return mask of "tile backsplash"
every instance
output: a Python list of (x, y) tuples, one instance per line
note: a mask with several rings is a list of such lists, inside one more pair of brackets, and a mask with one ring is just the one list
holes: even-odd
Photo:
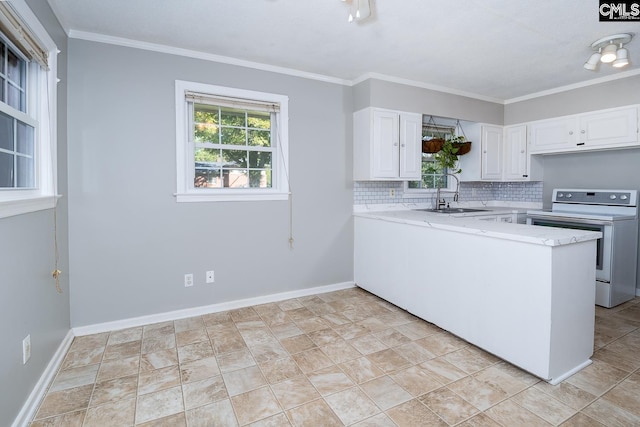
[[(459, 201), (487, 201), (492, 200), (526, 202), (542, 202), (543, 182), (460, 182)], [(435, 196), (434, 192), (428, 195), (405, 195), (404, 190), (404, 183), (396, 181), (354, 181), (354, 205), (371, 204), (417, 203), (425, 203), (431, 201)], [(445, 197), (448, 201), (451, 193), (446, 192)], [(392, 189), (396, 195), (391, 197)]]

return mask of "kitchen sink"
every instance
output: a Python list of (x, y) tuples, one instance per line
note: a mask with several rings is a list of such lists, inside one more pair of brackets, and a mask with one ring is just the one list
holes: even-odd
[(448, 214), (459, 213), (465, 213), (480, 212), (489, 211), (486, 209), (460, 208), (442, 208), (440, 209), (417, 209), (417, 211), (421, 211), (437, 213), (444, 213)]

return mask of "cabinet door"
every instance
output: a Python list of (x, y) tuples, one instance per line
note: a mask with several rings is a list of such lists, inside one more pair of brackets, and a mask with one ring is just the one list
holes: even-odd
[(399, 114), (394, 112), (373, 110), (372, 160), (373, 158), (372, 173), (373, 177), (382, 178), (397, 178), (399, 174)]
[(496, 126), (482, 126), (481, 149), (481, 179), (498, 180), (502, 179), (502, 147), (503, 131), (502, 127)]
[(528, 178), (527, 167), (527, 152), (526, 125), (505, 127), (505, 137), (503, 146), (504, 150), (504, 172), (503, 177), (505, 181), (525, 180)]
[(531, 153), (536, 153), (562, 151), (575, 148), (576, 136), (577, 119), (573, 117), (571, 118), (564, 118), (535, 122), (530, 125), (530, 129), (531, 133), (529, 151)]
[(422, 117), (420, 114), (400, 113), (400, 165), (399, 174), (400, 178), (409, 179), (414, 179), (419, 180), (421, 177), (421, 148), (422, 126)]
[(579, 121), (580, 131), (580, 141), (578, 145), (587, 147), (596, 146), (600, 146), (604, 148), (607, 146), (617, 146), (638, 143), (638, 122), (637, 109), (633, 107), (610, 111), (586, 114), (580, 115)]

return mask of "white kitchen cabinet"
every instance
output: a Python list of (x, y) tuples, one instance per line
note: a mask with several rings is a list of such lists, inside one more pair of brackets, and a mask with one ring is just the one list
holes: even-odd
[(611, 148), (638, 143), (638, 112), (636, 107), (615, 109), (599, 112), (578, 115), (580, 133), (578, 145), (587, 148)]
[(482, 127), (481, 146), (481, 179), (488, 180), (500, 180), (502, 177), (502, 156), (503, 128), (500, 126), (491, 126), (487, 125)]
[(529, 153), (550, 154), (564, 152), (573, 152), (619, 148), (634, 147), (639, 146), (638, 131), (638, 110), (635, 106), (597, 111), (547, 120), (543, 120), (530, 123)]
[(375, 108), (366, 108), (354, 113), (353, 125), (354, 145), (354, 180), (419, 180), (421, 176), (421, 150), (422, 114), (404, 112)]
[(504, 132), (504, 138), (503, 149), (504, 157), (503, 179), (507, 181), (527, 180), (528, 176), (528, 169), (527, 165), (528, 161), (526, 130), (526, 125), (513, 126), (505, 127)]
[(530, 123), (529, 153), (541, 153), (568, 150), (575, 148), (577, 122), (574, 117), (565, 117), (556, 119), (546, 120)]

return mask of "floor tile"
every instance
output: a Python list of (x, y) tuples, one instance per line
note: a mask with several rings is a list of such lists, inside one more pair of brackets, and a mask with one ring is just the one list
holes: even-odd
[(218, 355), (216, 358), (221, 372), (230, 372), (236, 370), (245, 368), (256, 365), (256, 361), (251, 353), (248, 348), (244, 348), (239, 351)]
[(344, 425), (342, 423), (324, 400), (319, 399), (286, 411), (287, 415), (296, 427), (315, 427), (319, 426), (328, 427), (339, 427)]
[(480, 413), (462, 423), (457, 426), (461, 427), (503, 427), (484, 413)]
[(373, 335), (386, 345), (389, 347), (394, 347), (411, 342), (411, 339), (406, 336), (400, 332), (393, 328), (389, 328), (375, 333)]
[(188, 318), (176, 320), (174, 322), (174, 326), (176, 335), (182, 332), (190, 330), (199, 330), (204, 328), (204, 322), (202, 316), (196, 316)]
[(76, 352), (90, 350), (97, 348), (106, 347), (108, 339), (110, 334), (108, 331), (104, 333), (95, 334), (83, 336), (74, 337), (73, 341), (69, 349), (69, 352)]
[(153, 335), (146, 337), (143, 333), (142, 348), (142, 352), (143, 354), (156, 352), (160, 350), (169, 349), (176, 347), (176, 343), (175, 334), (171, 334)]
[(69, 351), (62, 364), (61, 369), (67, 369), (90, 365), (98, 364), (102, 361), (105, 348), (106, 347), (102, 346), (91, 349), (87, 349), (75, 351)]
[(430, 426), (431, 427), (447, 427), (447, 424), (437, 416), (437, 415), (416, 399), (414, 399), (402, 404), (388, 410), (387, 414), (397, 426), (402, 427)]
[(60, 371), (57, 375), (48, 392), (58, 391), (94, 383), (96, 379), (98, 370), (100, 366), (98, 363), (94, 365), (89, 365)]
[(365, 355), (377, 352), (388, 348), (389, 347), (372, 334), (368, 334), (363, 336), (349, 340), (348, 342), (361, 353)]
[(614, 385), (628, 375), (628, 372), (619, 369), (600, 361), (595, 360), (593, 363), (567, 379), (565, 381), (582, 389), (594, 395), (599, 396), (605, 392)]
[(640, 373), (635, 373), (630, 376), (613, 388), (610, 391), (603, 395), (602, 400), (606, 401), (635, 415), (636, 416), (640, 417)]
[(184, 396), (184, 401), (185, 409), (187, 410), (228, 398), (228, 393), (223, 380), (221, 376), (217, 376), (182, 385), (182, 392)]
[(234, 396), (259, 388), (267, 383), (259, 367), (257, 366), (252, 366), (250, 367), (221, 374), (225, 383), (230, 396)]
[(465, 377), (455, 382), (448, 384), (448, 388), (460, 396), (480, 410), (485, 410), (494, 405), (508, 398), (508, 394), (504, 391), (489, 384), (478, 380), (473, 377)]
[(86, 410), (82, 410), (80, 411), (72, 412), (59, 415), (35, 421), (28, 425), (31, 427), (82, 427), (85, 418)]
[(561, 427), (605, 427), (605, 425), (594, 419), (582, 413), (578, 413), (572, 417), (568, 420), (561, 424)]
[(508, 426), (526, 426), (537, 427), (550, 426), (551, 424), (524, 408), (521, 407), (510, 400), (506, 400), (486, 410), (485, 413), (494, 420), (503, 425)]
[(94, 385), (91, 384), (83, 386), (47, 393), (36, 414), (35, 419), (45, 418), (60, 414), (82, 410), (88, 407), (91, 395)]
[(457, 424), (471, 417), (479, 412), (477, 408), (470, 404), (446, 387), (441, 388), (419, 397), (418, 400), (450, 425)]
[(209, 341), (209, 336), (203, 325), (201, 328), (195, 329), (191, 329), (179, 332), (176, 333), (176, 343), (178, 347), (182, 347), (186, 345), (192, 344), (205, 341)]
[(271, 388), (283, 409), (289, 409), (307, 403), (320, 397), (320, 395), (306, 376), (302, 375), (286, 380), (271, 386)]
[(102, 381), (110, 379), (132, 375), (137, 375), (139, 371), (140, 357), (137, 356), (127, 358), (104, 361), (100, 366), (97, 377), (97, 381)]
[(442, 387), (443, 384), (425, 370), (418, 366), (412, 366), (412, 367), (395, 372), (389, 375), (393, 380), (404, 389), (410, 393), (414, 397), (416, 397)]
[(266, 361), (260, 364), (260, 368), (269, 384), (274, 384), (296, 376), (302, 374), (302, 373), (294, 359), (290, 357), (285, 357), (287, 358)]
[(404, 389), (401, 386), (394, 382), (392, 378), (388, 376), (383, 376), (361, 384), (360, 387), (367, 395), (380, 409), (385, 410), (410, 400), (414, 397)]
[(394, 348), (394, 352), (395, 351), (410, 362), (412, 364), (418, 364), (437, 357), (425, 348), (414, 342), (409, 342), (409, 343), (398, 346)]
[(365, 382), (383, 375), (385, 373), (375, 365), (366, 357), (362, 357), (341, 364), (339, 365), (346, 375), (357, 384)]
[(415, 341), (433, 354), (439, 356), (458, 350), (466, 346), (467, 344), (451, 335), (445, 332), (440, 332)]
[(186, 418), (189, 427), (206, 427), (215, 426), (234, 427), (238, 425), (231, 403), (229, 399), (224, 399), (206, 405), (191, 409), (186, 411)]
[(215, 357), (209, 357), (181, 364), (180, 370), (182, 383), (187, 383), (196, 381), (218, 375), (221, 373), (217, 361)]
[(178, 366), (170, 366), (168, 367), (162, 368), (155, 370), (142, 372), (139, 376), (138, 387), (138, 393), (142, 395), (160, 390), (177, 386), (181, 384), (181, 378)]
[(311, 372), (333, 365), (333, 362), (319, 349), (316, 348), (299, 353), (292, 356), (302, 371), (302, 372), (307, 373)]
[(555, 385), (544, 382), (540, 382), (535, 385), (534, 388), (538, 389), (551, 396), (575, 410), (579, 410), (591, 403), (596, 399), (596, 396), (573, 385), (565, 381)]
[(92, 407), (87, 410), (86, 417), (83, 427), (125, 426), (130, 426), (134, 425), (135, 407), (136, 402), (135, 397), (128, 399), (105, 403), (104, 405)]
[(335, 364), (341, 363), (358, 358), (363, 355), (352, 346), (344, 340), (340, 340), (340, 341), (320, 347), (320, 350)]
[(248, 427), (291, 427), (292, 425), (286, 415), (282, 412), (277, 414), (276, 414), (260, 420), (255, 422), (248, 425)]
[(213, 357), (214, 356), (214, 352), (210, 342), (208, 341), (201, 342), (190, 344), (178, 348), (178, 357), (180, 364), (201, 359)]
[(491, 358), (485, 357), (477, 352), (471, 350), (470, 347), (466, 347), (447, 354), (442, 357), (455, 366), (467, 373), (472, 374), (490, 366), (496, 362), (495, 358)]
[(352, 425), (354, 427), (397, 427), (395, 423), (384, 413), (381, 413)]
[(246, 348), (246, 343), (238, 331), (233, 331), (222, 334), (210, 334), (211, 341), (216, 355), (239, 351)]
[(169, 349), (165, 349), (150, 353), (143, 354), (140, 359), (140, 370), (145, 371), (157, 369), (178, 364), (177, 348), (171, 348)]
[(123, 343), (117, 344), (111, 344), (106, 347), (104, 355), (104, 360), (120, 359), (135, 356), (139, 356), (141, 353), (141, 340), (137, 341), (131, 341)]
[(558, 425), (565, 421), (575, 414), (577, 411), (566, 405), (554, 398), (536, 388), (531, 387), (514, 396), (511, 400), (526, 409), (527, 409), (553, 425)]
[(466, 377), (468, 374), (460, 369), (441, 357), (432, 359), (422, 363), (419, 366), (424, 369), (441, 383), (446, 384), (457, 380)]
[(325, 400), (332, 410), (345, 425), (349, 425), (370, 417), (380, 412), (380, 410), (366, 394), (356, 387), (355, 387), (334, 394), (326, 397)]
[(282, 346), (291, 354), (298, 353), (318, 346), (306, 335), (298, 335), (280, 340)]
[(122, 400), (136, 397), (138, 378), (137, 374), (124, 377), (120, 377), (96, 383), (91, 399), (90, 406), (97, 406), (117, 400)]
[(139, 424), (136, 424), (136, 427), (187, 427), (186, 417), (184, 412), (178, 413), (160, 418), (154, 419), (150, 421)]
[(599, 399), (581, 411), (586, 415), (608, 426), (640, 426), (640, 417), (633, 414), (611, 402), (603, 399)]
[(393, 349), (388, 349), (373, 353), (366, 356), (369, 360), (386, 373), (389, 373), (400, 370), (409, 366), (410, 364), (408, 360), (403, 357)]
[(279, 325), (271, 326), (270, 328), (272, 332), (276, 338), (281, 339), (292, 337), (298, 335), (302, 335), (304, 332), (293, 322), (287, 322)]
[(262, 388), (238, 395), (231, 398), (232, 403), (240, 425), (245, 425), (263, 419), (281, 412), (281, 408), (276, 398), (268, 387), (262, 387)]
[(500, 390), (504, 391), (507, 395), (511, 396), (520, 392), (528, 387), (528, 384), (513, 376), (498, 366), (492, 366), (473, 374), (474, 378), (479, 381), (490, 385)]
[(394, 328), (412, 340), (417, 340), (434, 334), (442, 331), (441, 329), (434, 325), (424, 321), (420, 320), (416, 321), (397, 326)]
[(182, 388), (179, 386), (139, 396), (136, 408), (136, 413), (135, 420), (137, 424), (166, 417), (166, 416), (176, 414), (184, 411), (183, 399), (182, 394)]
[(351, 387), (355, 384), (343, 371), (336, 366), (331, 366), (308, 374), (309, 379), (316, 389), (323, 397)]

